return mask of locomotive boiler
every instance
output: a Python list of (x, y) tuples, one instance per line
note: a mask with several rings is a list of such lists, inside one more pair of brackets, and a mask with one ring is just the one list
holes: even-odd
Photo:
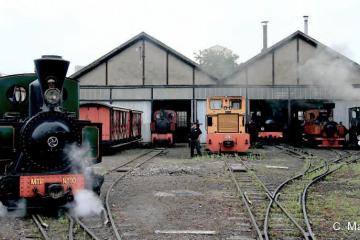
[[(0, 180), (0, 202), (9, 207), (14, 207), (19, 199), (26, 199), (30, 205), (41, 206), (45, 203), (53, 205), (62, 205), (73, 200), (75, 193), (86, 188), (99, 193), (103, 178), (84, 168), (96, 162), (101, 161), (101, 152), (99, 147), (101, 132), (101, 125), (78, 120), (78, 82), (66, 78), (69, 62), (58, 56), (48, 55), (35, 60), (36, 75), (32, 74), (9, 76), (0, 79), (0, 91), (4, 97), (0, 102), (1, 107), (0, 118), (0, 162), (3, 175)], [(80, 157), (71, 152), (73, 148), (78, 153), (81, 149), (85, 155)]]
[(177, 122), (176, 112), (173, 110), (168, 110), (160, 109), (162, 110), (155, 111), (153, 115), (153, 119), (151, 123), (151, 139), (153, 144), (164, 144), (173, 145), (174, 143), (174, 133), (176, 129), (176, 120)]

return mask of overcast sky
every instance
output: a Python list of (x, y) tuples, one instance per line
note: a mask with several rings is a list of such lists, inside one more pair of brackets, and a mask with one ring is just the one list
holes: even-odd
[(297, 30), (303, 31), (303, 15), (309, 15), (309, 35), (349, 57), (359, 63), (360, 59), (360, 34), (359, 30), (360, 16), (360, 1), (356, 0), (245, 0), (131, 0), (127, 1), (115, 0), (56, 0), (0, 0), (0, 72), (7, 74), (33, 72), (33, 60), (45, 54), (54, 54), (61, 55), (66, 59), (71, 61), (69, 73), (74, 73), (74, 65), (86, 65), (90, 63), (134, 36), (143, 31), (149, 34), (193, 60), (194, 52), (217, 44), (227, 47), (240, 56), (240, 63), (247, 60), (260, 52), (262, 45), (262, 28), (260, 22), (264, 20), (269, 20), (269, 46), (288, 36)]

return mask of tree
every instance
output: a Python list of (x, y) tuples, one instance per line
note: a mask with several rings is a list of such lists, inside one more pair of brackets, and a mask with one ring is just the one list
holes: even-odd
[(194, 53), (195, 59), (203, 69), (211, 75), (221, 80), (229, 76), (238, 68), (239, 64), (235, 61), (240, 57), (234, 53), (230, 49), (217, 45), (203, 50), (199, 50), (198, 53)]

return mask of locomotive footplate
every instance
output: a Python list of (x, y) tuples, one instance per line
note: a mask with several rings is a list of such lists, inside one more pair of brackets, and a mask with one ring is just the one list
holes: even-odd
[(259, 132), (258, 135), (259, 138), (270, 138), (274, 139), (283, 138), (283, 132)]
[(318, 145), (318, 147), (329, 147), (340, 148), (344, 146), (343, 144), (345, 140), (345, 138), (317, 138), (314, 140), (321, 141), (321, 144)]

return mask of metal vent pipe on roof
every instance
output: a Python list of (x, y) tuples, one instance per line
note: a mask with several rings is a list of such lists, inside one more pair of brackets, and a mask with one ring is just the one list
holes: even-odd
[(309, 16), (305, 15), (303, 16), (304, 20), (304, 33), (308, 35), (308, 20)]
[(263, 27), (263, 47), (262, 51), (263, 51), (267, 49), (267, 27), (268, 21), (262, 21), (261, 23)]

